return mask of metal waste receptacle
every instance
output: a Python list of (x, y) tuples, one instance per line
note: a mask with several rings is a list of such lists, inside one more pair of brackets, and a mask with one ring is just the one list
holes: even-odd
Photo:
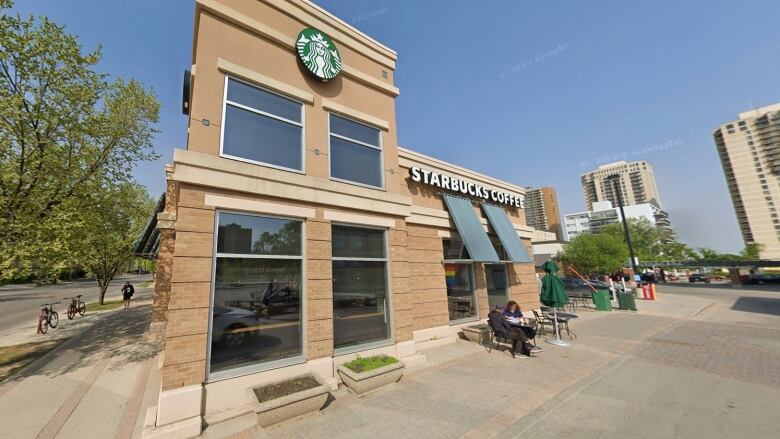
[(637, 310), (636, 305), (635, 296), (631, 293), (617, 293), (617, 297), (619, 309), (624, 310), (630, 310), (635, 311)]
[(595, 306), (596, 310), (601, 311), (611, 311), (612, 307), (609, 290), (598, 290), (592, 293), (592, 299)]

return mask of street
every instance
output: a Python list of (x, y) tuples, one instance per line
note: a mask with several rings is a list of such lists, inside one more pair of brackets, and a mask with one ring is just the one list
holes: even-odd
[[(71, 297), (80, 294), (84, 296), (82, 300), (86, 303), (97, 301), (99, 289), (95, 280), (80, 280), (75, 282), (37, 287), (31, 284), (15, 285), (8, 285), (0, 287), (0, 304), (2, 304), (2, 313), (0, 313), (0, 336), (8, 331), (23, 325), (34, 325), (42, 304), (60, 301), (54, 308), (64, 319), (69, 302), (63, 297)], [(143, 275), (127, 275), (115, 278), (109, 286), (106, 296), (106, 300), (117, 300), (122, 298), (120, 290), (125, 280), (129, 281), (138, 288), (138, 284), (151, 280), (151, 274)], [(138, 291), (133, 299), (144, 299), (152, 297), (154, 291)]]

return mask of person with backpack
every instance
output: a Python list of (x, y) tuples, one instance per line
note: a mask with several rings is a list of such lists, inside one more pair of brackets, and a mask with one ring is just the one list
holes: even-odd
[(130, 303), (130, 301), (134, 293), (134, 288), (130, 282), (126, 282), (122, 289), (122, 293), (124, 302), (124, 309), (129, 309)]

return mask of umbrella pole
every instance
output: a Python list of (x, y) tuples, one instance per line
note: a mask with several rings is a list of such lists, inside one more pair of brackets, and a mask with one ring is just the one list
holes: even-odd
[(547, 340), (548, 343), (559, 346), (566, 347), (571, 346), (571, 343), (567, 341), (561, 339), (560, 334), (560, 329), (558, 325), (557, 312), (557, 308), (553, 306), (553, 312), (554, 324), (556, 336), (556, 340)]

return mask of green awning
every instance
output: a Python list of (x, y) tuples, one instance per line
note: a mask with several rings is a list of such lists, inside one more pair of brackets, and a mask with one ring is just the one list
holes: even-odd
[(486, 214), (489, 221), (504, 247), (508, 255), (513, 262), (520, 263), (528, 263), (533, 261), (517, 233), (503, 208), (485, 203), (482, 203), (482, 207)]
[(499, 262), (499, 258), (488, 236), (479, 220), (470, 200), (463, 198), (457, 197), (447, 194), (442, 194), (452, 219), (455, 224), (459, 234), (465, 245), (472, 260), (479, 262)]

